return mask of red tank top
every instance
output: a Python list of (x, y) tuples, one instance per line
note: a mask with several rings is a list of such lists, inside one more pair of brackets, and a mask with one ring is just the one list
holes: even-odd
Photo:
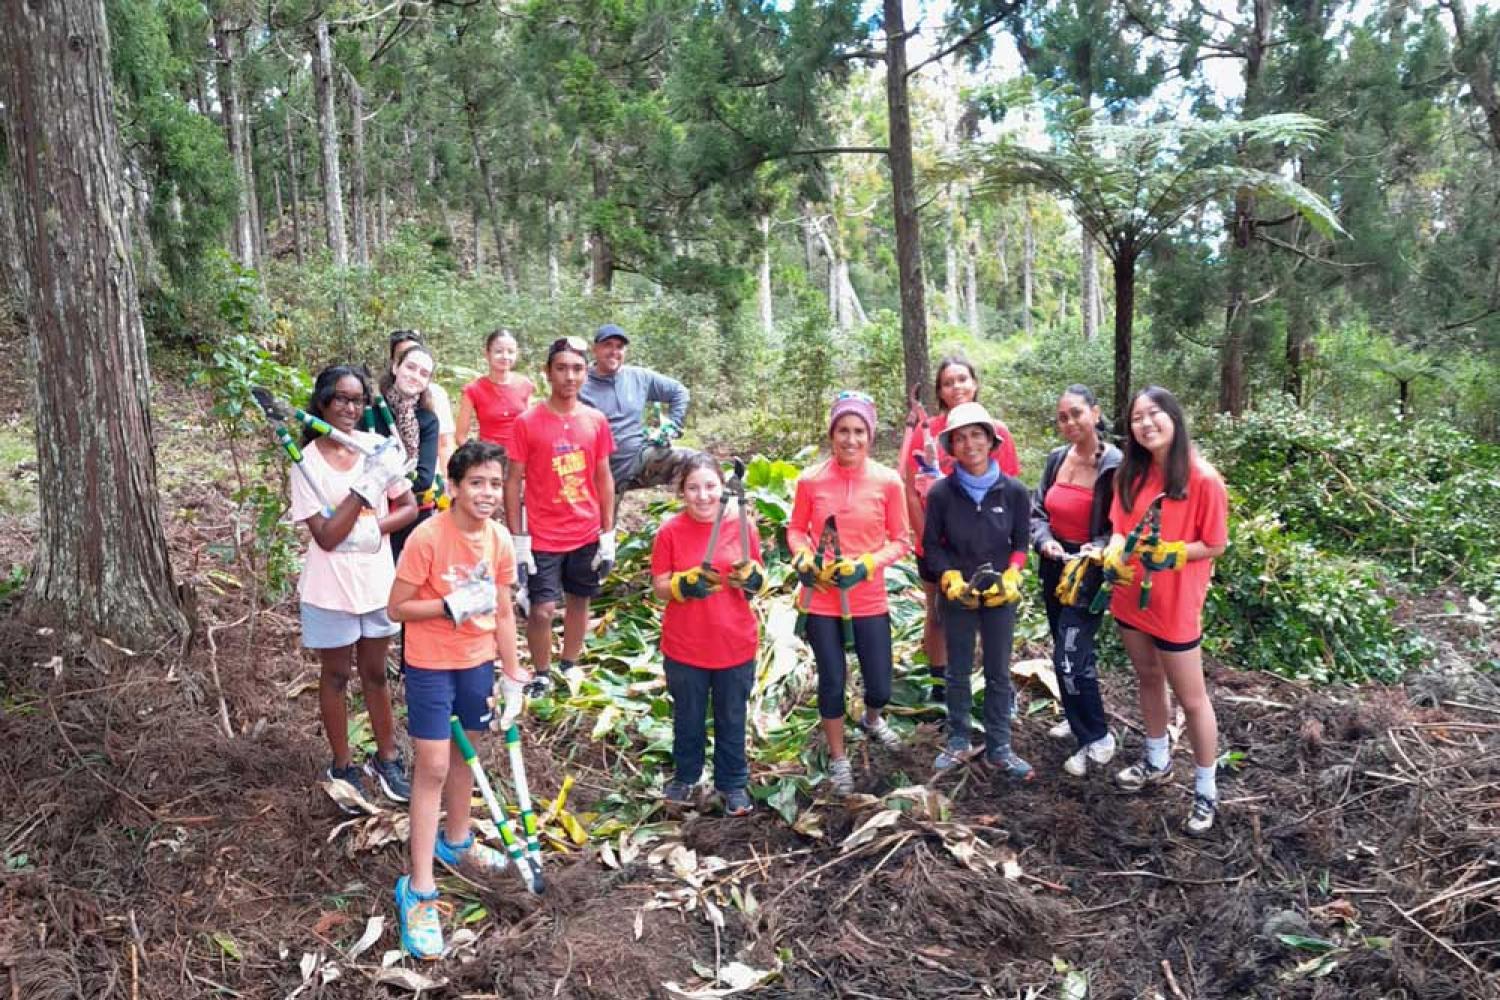
[(1044, 498), (1044, 506), (1047, 512), (1053, 536), (1060, 541), (1072, 544), (1081, 544), (1091, 540), (1090, 523), (1093, 501), (1093, 489), (1073, 484), (1054, 482)]

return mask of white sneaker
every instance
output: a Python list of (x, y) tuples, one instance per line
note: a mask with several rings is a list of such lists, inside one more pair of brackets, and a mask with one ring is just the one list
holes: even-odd
[(1114, 757), (1117, 749), (1117, 743), (1112, 733), (1107, 733), (1106, 736), (1089, 744), (1083, 748), (1087, 755), (1090, 762), (1101, 765), (1109, 763)]
[(585, 672), (581, 666), (574, 664), (574, 665), (562, 671), (562, 675), (569, 689), (570, 695), (576, 695), (585, 676)]
[(1089, 761), (1088, 746), (1080, 749), (1064, 760), (1063, 767), (1066, 773), (1074, 777), (1081, 778), (1086, 777)]
[(1052, 738), (1059, 739), (1065, 739), (1070, 738), (1073, 736), (1071, 725), (1065, 717), (1047, 730), (1047, 735)]

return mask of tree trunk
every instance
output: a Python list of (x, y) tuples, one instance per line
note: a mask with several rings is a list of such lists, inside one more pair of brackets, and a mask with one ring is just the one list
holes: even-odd
[(338, 124), (336, 112), (330, 36), (326, 20), (319, 18), (315, 26), (315, 49), (313, 61), (313, 74), (318, 110), (327, 244), (336, 267), (347, 267), (349, 260), (343, 213)]
[(1008, 254), (1008, 227), (1002, 218), (998, 223), (996, 238), (996, 260), (999, 272), (999, 279), (996, 296), (996, 310), (1003, 313), (1007, 306), (1008, 298), (1010, 275), (1007, 258)]
[(1025, 333), (1030, 336), (1033, 332), (1034, 280), (1036, 246), (1029, 202), (1023, 204), (1022, 300), (1022, 325)]
[(1115, 408), (1114, 432), (1123, 441), (1128, 430), (1129, 417), (1128, 406), (1131, 398), (1134, 290), (1137, 252), (1132, 246), (1117, 247), (1113, 256), (1115, 288), (1113, 404)]
[(2, 0), (0, 18), (7, 25), (8, 43), (0, 49), (0, 94), (20, 224), (19, 237), (31, 286), (28, 307), (41, 507), (25, 611), (45, 623), (149, 648), (188, 630), (161, 523), (150, 420), (149, 373), (130, 242), (131, 212), (122, 181), (104, 8), (100, 0), (53, 0), (47, 4)]
[[(612, 289), (614, 261), (612, 249), (607, 235), (602, 228), (595, 226), (590, 235), (590, 290), (608, 292)], [(592, 187), (595, 200), (603, 200), (609, 194), (609, 180), (601, 158), (602, 150), (596, 150), (592, 168)]]
[(280, 172), (272, 171), (272, 178), (275, 202), (275, 220), (278, 231), (283, 227), (285, 216), (285, 204)]
[(807, 280), (810, 287), (816, 287), (818, 242), (815, 230), (817, 223), (811, 202), (806, 199), (800, 199), (799, 206)]
[(353, 260), (356, 266), (366, 269), (370, 264), (369, 241), (369, 214), (368, 210), (364, 120), (364, 93), (357, 80), (346, 70), (344, 77), (349, 96), (351, 135), (351, 167), (350, 220), (353, 248)]
[(304, 258), (299, 177), (299, 169), (292, 123), (290, 104), (284, 105), (284, 133), (288, 170), (291, 204), (293, 238), (296, 262), (300, 265), (304, 264)]
[(886, 83), (888, 110), (889, 153), (900, 290), (905, 379), (908, 392), (914, 390), (927, 405), (935, 405), (931, 388), (920, 225), (915, 190), (912, 134), (907, 73), (907, 32), (904, 19), (903, 0), (883, 0), (884, 26), (886, 37)]
[(958, 236), (958, 217), (957, 204), (950, 189), (947, 196), (947, 224), (944, 244), (945, 266), (945, 299), (947, 323), (951, 326), (957, 326), (961, 323)]
[(1471, 96), (1482, 112), (1487, 128), (1492, 155), (1500, 159), (1500, 91), (1497, 86), (1488, 48), (1494, 45), (1492, 34), (1482, 34), (1480, 39), (1471, 39), (1468, 22), (1469, 15), (1466, 0), (1445, 0), (1439, 5), (1448, 10), (1454, 25), (1454, 33), (1458, 48), (1454, 60), (1467, 79)]
[(977, 283), (977, 259), (979, 252), (978, 225), (968, 230), (965, 254), (965, 276), (964, 280), (965, 302), (968, 326), (971, 334), (977, 338), (982, 336), (983, 331), (980, 313)]
[(12, 164), (7, 164), (6, 169), (0, 169), (0, 310), (14, 318), (18, 331), (25, 328), (26, 305), (30, 295), (30, 285), (25, 252), (21, 242), (21, 203), (18, 187), (19, 179)]
[(403, 180), (404, 185), (403, 196), (405, 203), (405, 208), (408, 213), (414, 212), (417, 204), (417, 196), (416, 169), (414, 143), (414, 132), (410, 125), (403, 125), (402, 138), (406, 171)]
[(1300, 406), (1304, 403), (1305, 369), (1311, 357), (1317, 322), (1312, 288), (1299, 288), (1294, 286), (1294, 293), (1288, 298), (1287, 333), (1283, 389)]
[(758, 217), (758, 226), (761, 236), (758, 276), (758, 310), (762, 331), (768, 337), (774, 333), (774, 317), (771, 272), (771, 219), (769, 214), (763, 213)]
[(386, 187), (383, 182), (378, 190), (377, 207), (377, 244), (382, 247), (389, 242), (389, 200)]
[(558, 221), (559, 207), (556, 201), (548, 199), (546, 210), (546, 241), (548, 288), (548, 297), (555, 300), (560, 293), (560, 267), (558, 241)]
[(1088, 342), (1094, 341), (1098, 334), (1099, 315), (1098, 310), (1099, 297), (1097, 288), (1098, 277), (1096, 245), (1092, 235), (1086, 228), (1081, 228), (1082, 244), (1080, 258), (1081, 279), (1080, 298), (1083, 339)]
[(247, 172), (239, 77), (236, 66), (237, 49), (236, 34), (228, 29), (222, 17), (215, 17), (214, 35), (217, 52), (216, 71), (218, 94), (223, 116), (222, 122), (229, 154), (234, 167), (238, 188), (237, 206), (232, 225), (230, 245), (234, 257), (246, 269), (255, 269), (257, 247), (254, 230), (254, 220), (251, 202), (254, 196), (253, 180)]
[(480, 275), (484, 269), (484, 255), (482, 243), (482, 229), (483, 215), (480, 203), (476, 200), (472, 207), (473, 253), (474, 262), (473, 267), (474, 276)]

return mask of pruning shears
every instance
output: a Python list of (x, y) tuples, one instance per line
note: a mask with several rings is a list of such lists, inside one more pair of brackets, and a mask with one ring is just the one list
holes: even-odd
[[(1168, 494), (1162, 492), (1152, 499), (1141, 519), (1126, 536), (1121, 553), (1121, 562), (1126, 561), (1135, 553), (1144, 533), (1149, 529), (1152, 533), (1147, 545), (1153, 545), (1159, 542), (1161, 507)], [(1090, 612), (1094, 614), (1102, 613), (1108, 603), (1110, 590), (1118, 578), (1118, 574), (1106, 564), (1103, 568), (1103, 581), (1090, 606)], [(1139, 603), (1140, 608), (1144, 609), (1149, 605), (1151, 567), (1146, 566), (1143, 578)]]
[(966, 606), (970, 606), (970, 602), (977, 606), (981, 594), (999, 581), (1001, 576), (994, 568), (992, 562), (984, 562), (977, 567), (967, 583), (966, 588), (960, 600)]
[(304, 454), (285, 426), (285, 415), (267, 391), (257, 387), (252, 390), (252, 397), (270, 424), (277, 441), (292, 463), (293, 468), (299, 473), (321, 506), (323, 518), (332, 518), (334, 511), (321, 489), (304, 464)]
[[(819, 576), (825, 566), (824, 551), (831, 546), (837, 546), (837, 536), (834, 518), (830, 515), (826, 521), (814, 548), (814, 564)], [(798, 637), (805, 640), (807, 619), (812, 599), (812, 588), (803, 583), (799, 597), (798, 610), (794, 633)], [(847, 603), (847, 595), (843, 599)]]
[[(854, 637), (850, 604), (848, 591), (842, 587), (838, 587), (843, 645), (846, 650), (854, 649)], [(830, 514), (825, 522), (824, 537), (831, 535), (835, 565), (842, 560), (842, 552), (838, 534), (835, 516)]]

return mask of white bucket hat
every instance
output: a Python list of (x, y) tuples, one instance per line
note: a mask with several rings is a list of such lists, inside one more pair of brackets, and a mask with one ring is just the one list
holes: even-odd
[(960, 404), (949, 411), (945, 428), (940, 435), (940, 441), (943, 447), (949, 454), (953, 454), (951, 443), (951, 436), (954, 431), (962, 427), (973, 425), (982, 425), (990, 437), (992, 449), (998, 439), (993, 420), (981, 404), (972, 401)]

